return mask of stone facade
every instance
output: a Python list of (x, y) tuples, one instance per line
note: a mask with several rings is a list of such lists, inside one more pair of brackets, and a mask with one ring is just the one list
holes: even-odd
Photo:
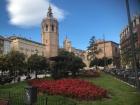
[(81, 57), (83, 61), (86, 65), (87, 69), (89, 68), (90, 64), (90, 60), (88, 58), (88, 51), (85, 51), (83, 52)]
[(58, 28), (58, 24), (57, 20), (53, 17), (52, 11), (50, 6), (48, 9), (47, 17), (44, 18), (41, 24), (42, 25), (41, 27), (42, 39), (42, 43), (45, 44), (46, 56), (49, 57), (57, 56), (58, 55), (59, 43)]
[(120, 56), (120, 53), (119, 44), (116, 43), (112, 41), (98, 41), (100, 42), (96, 42), (97, 48), (99, 51), (98, 55), (97, 53), (96, 56), (97, 58), (101, 58), (105, 57), (110, 58), (113, 60), (112, 65), (111, 63), (110, 67), (119, 67), (120, 65), (120, 58), (119, 60)]
[(29, 57), (34, 54), (37, 54), (42, 56), (46, 56), (45, 53), (46, 55), (45, 49), (45, 45), (41, 43), (36, 42), (31, 40), (29, 40), (25, 38), (15, 36), (12, 36), (8, 38), (11, 40), (11, 49), (17, 51), (18, 51), (25, 54), (28, 58)]
[[(120, 34), (120, 40), (121, 56), (121, 66), (126, 68), (130, 68), (132, 67), (132, 63), (131, 60), (132, 62), (131, 53), (131, 40), (130, 35), (129, 28), (127, 25)], [(137, 65), (139, 65), (140, 67), (140, 16), (135, 16), (134, 18), (133, 16), (132, 23), (132, 28), (134, 29), (132, 29), (134, 37), (135, 48), (135, 52)]]
[(0, 37), (0, 54), (6, 54), (10, 52), (11, 48), (11, 41), (8, 39), (1, 36)]
[[(119, 44), (116, 43), (112, 41), (105, 41), (105, 42), (102, 40), (98, 40), (97, 42), (96, 40), (97, 49), (101, 50), (100, 51), (100, 53), (96, 54), (96, 57), (99, 58), (108, 57), (106, 58), (111, 58), (113, 61), (111, 65), (108, 66), (113, 67), (119, 67), (120, 65), (120, 53)], [(90, 64), (90, 60), (88, 58), (88, 51), (85, 51), (73, 48), (71, 42), (72, 41), (68, 41), (70, 40), (66, 37), (63, 44), (64, 44), (63, 46), (65, 50), (69, 52), (73, 52), (75, 55), (80, 57), (80, 59), (81, 57), (84, 63), (85, 63), (88, 68)]]
[(88, 67), (89, 67), (89, 63), (90, 63), (88, 59), (87, 58), (87, 53), (88, 55), (87, 51), (82, 50), (74, 48), (73, 46), (72, 48), (72, 44), (70, 40), (66, 37), (64, 40), (63, 45), (64, 50), (68, 51), (69, 52), (73, 52), (75, 55), (76, 56), (80, 57), (86, 65)]
[(4, 41), (2, 36), (0, 36), (0, 54), (3, 54), (4, 48)]

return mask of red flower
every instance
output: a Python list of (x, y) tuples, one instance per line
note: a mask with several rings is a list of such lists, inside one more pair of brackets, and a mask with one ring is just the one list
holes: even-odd
[(82, 80), (78, 79), (70, 79), (54, 80), (40, 80), (34, 79), (36, 80), (31, 80), (27, 82), (30, 84), (30, 85), (38, 87), (39, 90), (43, 92), (46, 92), (53, 95), (59, 95), (68, 96), (74, 98), (76, 98), (84, 100), (93, 100), (103, 98), (107, 96), (107, 90), (106, 90), (95, 85), (87, 81)]

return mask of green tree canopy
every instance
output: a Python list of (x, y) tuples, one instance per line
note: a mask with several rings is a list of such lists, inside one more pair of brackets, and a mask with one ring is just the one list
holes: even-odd
[(25, 67), (25, 61), (26, 63), (25, 59), (25, 55), (24, 54), (17, 51), (11, 51), (11, 52), (7, 54), (7, 58), (9, 63), (8, 62), (10, 73), (14, 74), (13, 73), (16, 75), (24, 71)]
[(6, 55), (0, 55), (0, 70), (2, 73), (2, 75), (4, 71), (8, 71), (8, 67), (9, 63), (8, 59)]
[(101, 67), (109, 65), (112, 63), (112, 59), (110, 58), (104, 57), (100, 59), (98, 58), (93, 59), (90, 64), (90, 67), (97, 66), (103, 66)]
[(102, 51), (100, 50), (102, 49), (98, 49), (96, 42), (96, 40), (95, 36), (92, 36), (89, 42), (89, 46), (87, 47), (88, 53), (88, 58), (91, 62), (94, 58), (95, 60), (96, 54), (97, 54)]
[(53, 62), (54, 60), (55, 62), (53, 66), (54, 70), (53, 68), (54, 72), (53, 70), (53, 75), (57, 77), (58, 75), (58, 77), (62, 77), (66, 76), (64, 77), (68, 76), (67, 73), (70, 72), (71, 72), (73, 76), (76, 76), (77, 72), (78, 74), (79, 69), (83, 68), (85, 65), (82, 60), (82, 59), (74, 55), (74, 53), (67, 52), (67, 51), (62, 50), (60, 51), (59, 52), (58, 56), (53, 58)]
[(37, 79), (37, 75), (38, 73), (43, 71), (43, 72), (47, 70), (49, 66), (49, 62), (48, 61), (45, 57), (37, 55), (38, 54), (33, 54), (35, 55), (31, 55), (28, 59), (27, 63), (28, 65), (28, 69), (31, 70), (32, 73), (34, 70), (36, 77)]

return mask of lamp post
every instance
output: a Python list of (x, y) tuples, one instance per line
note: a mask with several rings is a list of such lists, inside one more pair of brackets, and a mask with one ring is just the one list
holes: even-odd
[(138, 74), (136, 66), (136, 57), (135, 48), (135, 44), (133, 32), (133, 25), (132, 25), (130, 11), (129, 6), (129, 2), (130, 1), (126, 0), (126, 5), (128, 20), (129, 25), (130, 39), (131, 48), (132, 60), (132, 68), (135, 72), (135, 77), (136, 85), (137, 89), (139, 85)]
[(103, 37), (104, 47), (104, 69), (106, 69), (106, 59), (105, 46), (105, 35), (103, 33)]

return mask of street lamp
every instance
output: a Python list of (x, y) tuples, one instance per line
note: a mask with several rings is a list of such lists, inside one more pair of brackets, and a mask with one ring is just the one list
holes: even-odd
[(103, 33), (103, 37), (104, 47), (104, 69), (106, 69), (106, 58), (105, 45), (105, 35)]
[(133, 31), (133, 26), (131, 20), (130, 11), (129, 6), (129, 2), (130, 1), (126, 0), (126, 5), (128, 20), (129, 25), (128, 28), (129, 26), (130, 38), (131, 47), (132, 61), (132, 68), (135, 72), (136, 88), (137, 86), (137, 89), (139, 85), (138, 74), (136, 66), (136, 59), (135, 46), (134, 38)]

